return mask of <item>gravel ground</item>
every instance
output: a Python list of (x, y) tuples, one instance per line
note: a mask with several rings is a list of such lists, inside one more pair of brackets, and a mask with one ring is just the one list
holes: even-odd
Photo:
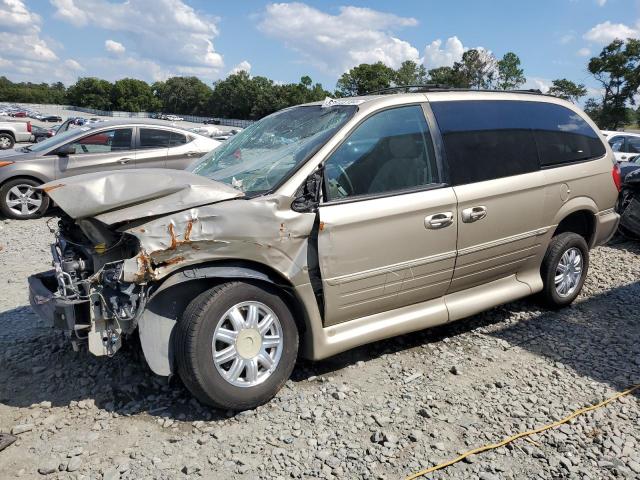
[[(0, 431), (17, 433), (18, 441), (0, 453), (0, 478), (170, 479), (177, 478), (275, 479), (280, 478), (398, 478), (450, 458), (463, 451), (560, 418), (578, 408), (604, 399), (640, 380), (640, 328), (636, 320), (640, 305), (640, 247), (636, 243), (619, 240), (593, 251), (589, 276), (578, 302), (559, 312), (542, 311), (532, 300), (511, 303), (454, 324), (377, 343), (317, 363), (299, 362), (292, 379), (272, 402), (253, 411), (237, 414), (207, 409), (191, 398), (183, 387), (151, 374), (132, 347), (112, 359), (91, 357), (85, 350), (75, 353), (58, 333), (42, 325), (27, 305), (26, 276), (48, 268), (50, 235), (44, 220), (20, 222), (0, 220)], [(433, 474), (429, 478), (490, 479), (567, 478), (585, 479), (640, 478), (640, 395), (631, 395), (560, 427), (470, 459)]]

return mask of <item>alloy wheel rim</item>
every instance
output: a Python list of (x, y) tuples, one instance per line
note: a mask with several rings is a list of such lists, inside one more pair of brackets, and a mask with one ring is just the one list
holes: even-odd
[(283, 334), (280, 322), (276, 314), (263, 303), (255, 301), (245, 301), (237, 304), (230, 308), (219, 320), (212, 339), (212, 352), (214, 365), (222, 377), (230, 384), (239, 387), (251, 387), (261, 384), (271, 376), (276, 369), (281, 358), (283, 347)]
[(557, 294), (561, 297), (567, 297), (573, 294), (578, 286), (582, 275), (583, 267), (583, 260), (582, 253), (577, 247), (572, 247), (565, 251), (561, 257), (556, 268), (555, 277), (554, 281)]
[(10, 140), (9, 139), (5, 137), (1, 137), (0, 140), (0, 148), (5, 149), (9, 148), (11, 144)]
[(26, 184), (20, 184), (14, 186), (7, 192), (5, 200), (7, 206), (16, 216), (27, 216), (36, 213), (42, 205), (43, 198), (41, 192), (33, 189), (33, 186)]

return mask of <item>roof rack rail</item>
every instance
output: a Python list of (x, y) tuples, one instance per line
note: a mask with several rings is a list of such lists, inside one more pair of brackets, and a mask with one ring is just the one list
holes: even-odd
[(402, 93), (416, 93), (440, 91), (463, 92), (485, 92), (508, 93), (515, 93), (539, 95), (544, 95), (540, 89), (516, 89), (508, 90), (486, 89), (478, 89), (454, 87), (443, 84), (424, 84), (422, 85), (407, 85), (390, 87), (366, 93), (365, 95), (387, 94)]

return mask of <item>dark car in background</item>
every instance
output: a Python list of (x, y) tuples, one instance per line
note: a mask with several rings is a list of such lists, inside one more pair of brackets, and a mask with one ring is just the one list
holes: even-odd
[(62, 117), (55, 115), (48, 115), (50, 116), (45, 116), (40, 119), (41, 121), (46, 122), (50, 122), (54, 123), (63, 121), (62, 120)]

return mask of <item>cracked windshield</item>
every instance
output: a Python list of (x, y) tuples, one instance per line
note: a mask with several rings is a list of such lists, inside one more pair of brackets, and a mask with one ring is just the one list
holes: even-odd
[(230, 185), (250, 195), (271, 190), (300, 164), (320, 149), (353, 115), (357, 108), (355, 105), (343, 105), (328, 107), (316, 105), (291, 108), (271, 115), (252, 125), (220, 147), (207, 154), (190, 168), (192, 172)]

